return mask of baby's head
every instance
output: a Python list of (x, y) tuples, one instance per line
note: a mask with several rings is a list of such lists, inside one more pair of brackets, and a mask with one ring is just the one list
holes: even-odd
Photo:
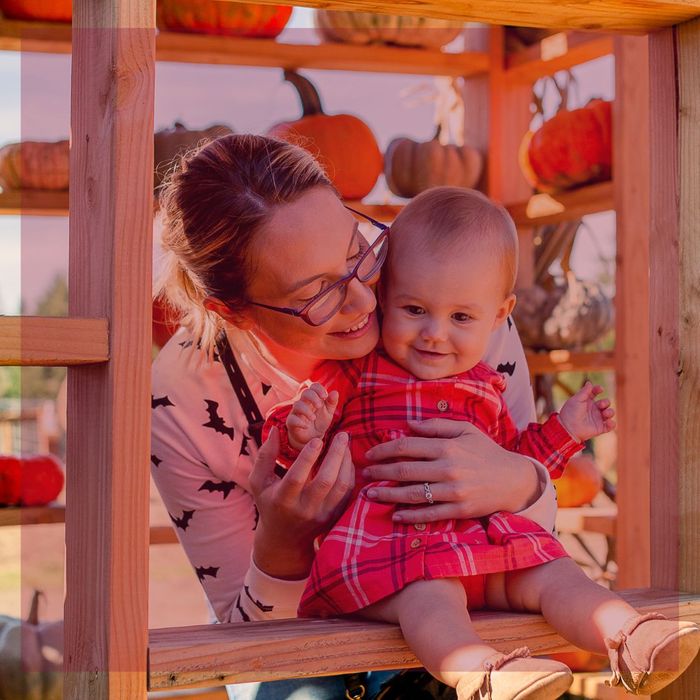
[(379, 293), (383, 315), (382, 338), (385, 351), (398, 364), (420, 379), (434, 379), (448, 377), (471, 369), (483, 358), (492, 331), (506, 321), (515, 303), (513, 292), (517, 270), (518, 244), (515, 226), (506, 210), (475, 190), (451, 187), (436, 187), (421, 193), (404, 208), (390, 228), (388, 259), (383, 271)]

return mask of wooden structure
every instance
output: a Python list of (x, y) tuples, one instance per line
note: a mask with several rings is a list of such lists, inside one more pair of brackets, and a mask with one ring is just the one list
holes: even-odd
[[(26, 32), (20, 24), (2, 22), (0, 48), (73, 52), (70, 195), (70, 319), (0, 318), (0, 364), (69, 364), (69, 439), (66, 523), (67, 564), (65, 698), (145, 698), (146, 689), (323, 674), (367, 668), (399, 668), (417, 664), (393, 626), (366, 623), (296, 622), (211, 626), (151, 631), (147, 630), (150, 299), (154, 63), (157, 59), (453, 74), (468, 76), (466, 92), (481, 108), (466, 127), (489, 147), (489, 193), (510, 204), (525, 240), (539, 216), (564, 218), (615, 207), (618, 217), (618, 308), (616, 362), (620, 432), (618, 546), (622, 581), (634, 603), (689, 619), (700, 620), (700, 410), (697, 399), (700, 382), (700, 95), (700, 3), (689, 0), (598, 0), (594, 3), (496, 0), (468, 3), (458, 1), (307, 0), (304, 5), (452, 17), (481, 22), (614, 32), (615, 38), (566, 33), (572, 47), (545, 62), (539, 57), (512, 60), (504, 55), (501, 28), (491, 29), (489, 43), (457, 57), (383, 48), (281, 48), (265, 42), (222, 42), (215, 37), (154, 37), (154, 0), (74, 0), (73, 31), (45, 27)], [(528, 211), (529, 191), (513, 166), (518, 136), (526, 125), (530, 82), (540, 75), (610, 51), (614, 46), (617, 74), (615, 183), (566, 195), (540, 215)], [(486, 639), (510, 649), (515, 639), (537, 651), (563, 650), (565, 645), (538, 616), (487, 614), (478, 623)], [(2, 195), (0, 209), (23, 212), (66, 211), (66, 200), (38, 193), (28, 198)], [(660, 698), (692, 700), (700, 695), (699, 663)]]

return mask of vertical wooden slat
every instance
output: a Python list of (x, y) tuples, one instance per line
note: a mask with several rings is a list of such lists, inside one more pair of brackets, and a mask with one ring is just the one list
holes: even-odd
[(74, 0), (73, 9), (70, 217), (70, 314), (108, 319), (110, 330), (110, 361), (104, 365), (69, 369), (66, 524), (65, 697), (71, 700), (127, 698), (145, 698), (147, 652), (150, 342), (150, 302), (152, 202), (155, 0)]
[[(677, 519), (675, 539), (668, 538), (666, 545), (677, 552), (677, 586), (682, 590), (700, 592), (700, 408), (698, 400), (700, 393), (700, 19), (676, 27), (676, 51), (677, 55), (679, 199), (677, 288), (680, 293), (675, 331), (679, 346), (679, 359), (676, 368), (678, 395), (678, 459), (677, 490), (675, 514)], [(700, 660), (696, 659), (692, 667), (674, 684), (655, 696), (655, 700), (696, 700), (700, 695)], [(654, 579), (666, 581), (664, 573), (654, 570)]]

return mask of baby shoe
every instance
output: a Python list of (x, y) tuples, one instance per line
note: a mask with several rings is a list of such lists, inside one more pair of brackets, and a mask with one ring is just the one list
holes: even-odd
[(571, 685), (573, 678), (571, 670), (563, 664), (552, 660), (531, 658), (528, 647), (521, 647), (506, 655), (498, 653), (488, 658), (483, 662), (483, 670), (470, 672), (461, 677), (456, 687), (458, 700), (550, 700), (560, 697)]
[(694, 659), (700, 647), (700, 627), (692, 622), (668, 620), (665, 616), (658, 613), (651, 613), (630, 618), (615, 636), (605, 640), (612, 672), (612, 679), (606, 683), (613, 686), (621, 684), (628, 692), (637, 695), (652, 695), (668, 685), (682, 674)]

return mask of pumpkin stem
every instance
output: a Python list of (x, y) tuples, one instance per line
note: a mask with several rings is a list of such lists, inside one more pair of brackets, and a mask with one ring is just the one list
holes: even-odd
[(43, 592), (35, 589), (33, 593), (30, 609), (27, 619), (27, 622), (32, 625), (38, 625), (38, 612), (39, 596), (44, 594)]
[(320, 114), (324, 114), (319, 93), (311, 82), (306, 78), (295, 71), (284, 69), (284, 79), (292, 84), (298, 92), (303, 112), (302, 117), (305, 117)]

